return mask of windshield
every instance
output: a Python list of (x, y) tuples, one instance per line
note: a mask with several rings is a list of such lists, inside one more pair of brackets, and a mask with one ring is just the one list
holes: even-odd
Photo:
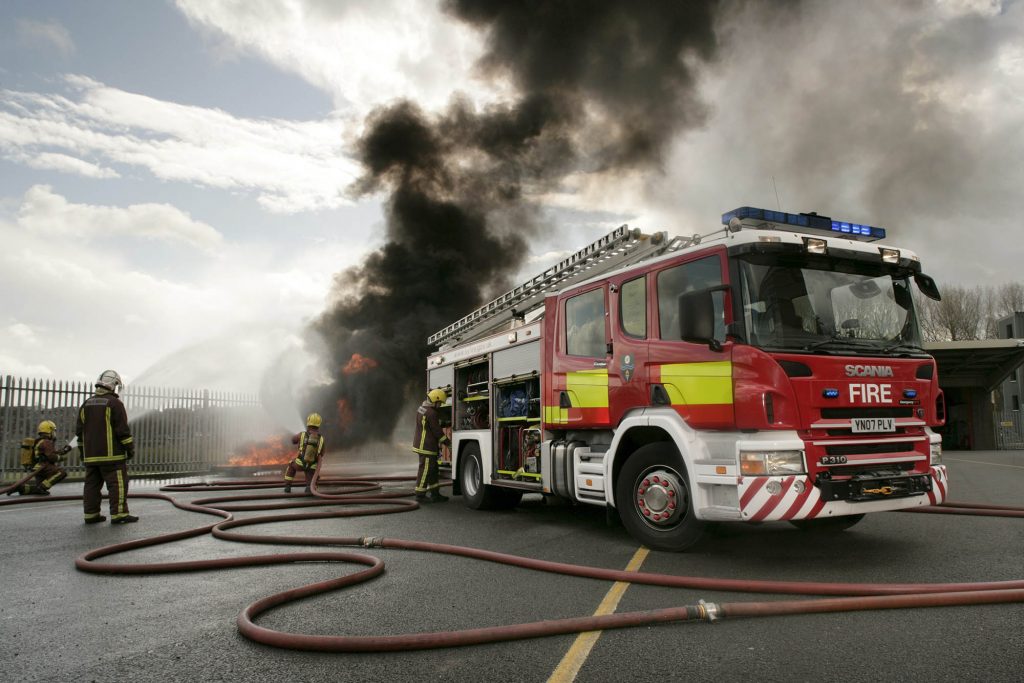
[(760, 256), (739, 259), (740, 266), (744, 320), (751, 345), (772, 349), (828, 353), (865, 354), (921, 352), (921, 340), (915, 313), (909, 273), (887, 273), (881, 266), (803, 258), (772, 259)]

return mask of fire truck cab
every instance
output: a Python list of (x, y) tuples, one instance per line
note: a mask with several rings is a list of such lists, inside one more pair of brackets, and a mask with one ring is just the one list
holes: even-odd
[(944, 501), (947, 481), (938, 435), (930, 428), (944, 423), (944, 410), (933, 359), (922, 349), (914, 302), (917, 292), (938, 299), (936, 287), (912, 252), (878, 244), (885, 230), (811, 214), (790, 214), (743, 206), (722, 216), (722, 228), (706, 235), (670, 239), (665, 233), (645, 235), (624, 226), (429, 338), (440, 348), (427, 359), (428, 388), (448, 388), (453, 432), (450, 466), (454, 484), (470, 508), (512, 507), (526, 491), (561, 497), (573, 502), (614, 508), (629, 532), (648, 548), (677, 551), (693, 546), (709, 522), (787, 521), (804, 528), (845, 529), (870, 513)]

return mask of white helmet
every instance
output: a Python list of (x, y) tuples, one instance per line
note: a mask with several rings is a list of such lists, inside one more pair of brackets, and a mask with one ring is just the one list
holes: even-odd
[(113, 370), (104, 370), (96, 381), (96, 386), (104, 388), (116, 393), (123, 387), (123, 383), (119, 374)]

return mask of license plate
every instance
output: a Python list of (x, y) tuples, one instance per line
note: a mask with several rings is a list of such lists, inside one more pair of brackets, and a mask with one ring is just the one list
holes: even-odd
[(887, 418), (852, 418), (852, 433), (878, 432), (895, 432), (895, 422), (894, 418), (889, 417)]

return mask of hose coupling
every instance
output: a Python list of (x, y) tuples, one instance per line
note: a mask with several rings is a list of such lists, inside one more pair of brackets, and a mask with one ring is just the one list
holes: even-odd
[(368, 537), (361, 537), (361, 545), (364, 547), (382, 547), (384, 538), (382, 537), (375, 537), (372, 536)]
[(713, 622), (721, 618), (720, 613), (720, 608), (715, 603), (707, 602), (702, 599), (698, 603), (697, 607), (698, 613), (698, 617), (709, 622)]

